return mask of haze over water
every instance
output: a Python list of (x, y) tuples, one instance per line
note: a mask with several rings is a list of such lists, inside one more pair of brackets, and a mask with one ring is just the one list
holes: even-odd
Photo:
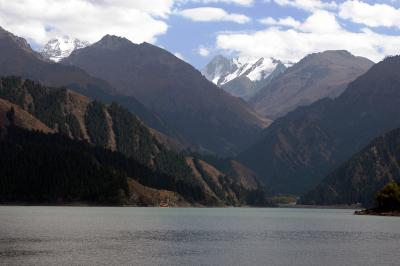
[(62, 207), (0, 207), (0, 265), (113, 265), (117, 264), (152, 265), (323, 265), (397, 265), (399, 257), (400, 229), (400, 219), (393, 217), (353, 216), (353, 210), (319, 209), (279, 209), (235, 208), (189, 209), (184, 208), (170, 209), (148, 208)]

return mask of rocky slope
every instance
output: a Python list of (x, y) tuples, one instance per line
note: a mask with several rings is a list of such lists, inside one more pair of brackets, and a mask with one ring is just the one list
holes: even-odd
[(207, 195), (210, 197), (208, 201), (213, 202), (217, 205), (222, 205), (227, 202), (230, 206), (240, 206), (244, 205), (263, 206), (267, 204), (266, 200), (267, 192), (264, 187), (260, 184), (256, 175), (255, 175), (248, 169), (237, 162), (233, 162), (229, 160), (224, 161), (229, 164), (233, 163), (235, 164), (225, 167), (214, 161), (207, 161), (197, 157), (187, 157), (186, 159), (188, 164), (192, 169), (195, 176), (201, 184), (203, 190), (208, 191)]
[(400, 129), (396, 129), (374, 140), (365, 148), (335, 170), (330, 174), (315, 188), (300, 198), (301, 203), (306, 204), (328, 205), (351, 204), (361, 203), (365, 206), (370, 207), (374, 206), (374, 202), (375, 194), (390, 181), (400, 182)]
[(317, 53), (309, 55), (288, 69), (281, 75), (268, 84), (249, 100), (252, 107), (259, 113), (274, 119), (281, 117), (300, 106), (305, 106), (325, 97), (335, 98), (343, 92), (349, 83), (367, 71), (373, 64), (373, 62), (365, 58), (354, 56), (346, 51), (327, 51), (322, 53)]
[[(8, 101), (0, 98), (0, 135), (2, 135), (6, 130), (8, 126), (12, 125), (30, 130), (39, 131), (45, 133), (52, 133), (55, 131), (46, 126), (46, 125), (19, 106)], [(11, 123), (9, 117), (11, 114), (13, 118)]]
[(272, 186), (277, 192), (299, 194), (304, 193), (319, 183), (330, 172), (348, 159), (355, 153), (364, 147), (374, 138), (392, 129), (400, 127), (400, 118), (398, 110), (400, 103), (400, 56), (395, 56), (387, 59), (375, 65), (366, 73), (350, 84), (342, 95), (335, 99), (326, 98), (306, 107), (302, 107), (277, 120), (262, 133), (262, 137), (251, 147), (239, 155), (239, 160), (261, 175), (266, 183)]
[(117, 88), (117, 94), (124, 96), (134, 96), (159, 116), (188, 143), (197, 150), (225, 155), (236, 153), (253, 139), (267, 123), (253, 112), (242, 100), (231, 96), (204, 78), (201, 73), (188, 64), (162, 49), (147, 43), (137, 45), (124, 38), (107, 35), (98, 42), (90, 46), (73, 52), (71, 56), (62, 61), (63, 64), (76, 66), (83, 69), (93, 76), (101, 77)]

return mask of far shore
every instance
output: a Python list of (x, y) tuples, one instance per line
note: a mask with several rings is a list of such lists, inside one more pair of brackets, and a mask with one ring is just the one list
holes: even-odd
[(365, 215), (382, 216), (395, 216), (400, 217), (400, 210), (382, 210), (377, 208), (374, 208), (370, 209), (364, 209), (366, 210), (355, 211), (354, 215)]
[(306, 205), (284, 204), (264, 206), (250, 206), (246, 205), (240, 206), (205, 206), (201, 205), (185, 206), (174, 205), (174, 206), (140, 205), (128, 205), (130, 204), (122, 205), (105, 204), (85, 203), (80, 202), (66, 203), (31, 203), (22, 202), (18, 203), (0, 203), (0, 207), (4, 206), (8, 206), (39, 207), (134, 207), (157, 208), (283, 208), (306, 209), (343, 209), (360, 210), (362, 206), (358, 205), (333, 205), (329, 206), (325, 205)]
[(348, 209), (357, 210), (362, 209), (361, 205), (306, 205), (298, 204), (296, 205), (280, 205), (277, 207), (282, 208), (297, 208), (314, 209)]

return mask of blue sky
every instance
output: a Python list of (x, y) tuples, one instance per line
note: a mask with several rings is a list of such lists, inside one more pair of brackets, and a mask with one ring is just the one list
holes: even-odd
[[(265, 30), (268, 26), (259, 22), (262, 18), (269, 17), (276, 19), (291, 17), (301, 22), (305, 20), (314, 13), (294, 6), (280, 5), (273, 1), (260, 1), (256, 1), (250, 6), (246, 6), (223, 3), (188, 3), (180, 7), (186, 9), (202, 7), (214, 7), (223, 9), (228, 13), (236, 13), (245, 15), (252, 20), (247, 23), (240, 24), (232, 21), (221, 21), (199, 22), (191, 20), (181, 16), (171, 16), (169, 19), (169, 28), (167, 33), (159, 37), (156, 44), (165, 47), (168, 51), (179, 53), (189, 62), (200, 68), (204, 66), (215, 54), (224, 54), (228, 56), (234, 56), (240, 54), (240, 51), (233, 49), (222, 49), (216, 45), (216, 40), (218, 33), (225, 32), (239, 32), (250, 33)], [(362, 23), (356, 23), (348, 19), (344, 19), (338, 16), (336, 18), (342, 27), (347, 30), (353, 32), (359, 32), (364, 28), (368, 27)], [(375, 26), (369, 28), (375, 32), (384, 35), (400, 36), (400, 27), (393, 27)], [(399, 8), (399, 1), (362, 1), (371, 5), (379, 3), (389, 5), (394, 8)], [(209, 52), (208, 56), (201, 56), (198, 52), (199, 47), (205, 47)], [(369, 57), (377, 61), (374, 57), (372, 58), (366, 54), (359, 53), (358, 55)], [(334, 1), (338, 4), (344, 3), (346, 1)], [(336, 13), (336, 10), (329, 10), (329, 12)], [(268, 41), (265, 46), (268, 50)], [(337, 48), (342, 50), (342, 47)], [(329, 3), (330, 1), (324, 1)]]
[(107, 33), (125, 37), (136, 43), (147, 41), (160, 46), (176, 54), (200, 69), (216, 54), (254, 58), (261, 57), (272, 57), (286, 61), (296, 62), (309, 53), (333, 49), (345, 49), (359, 56), (365, 56), (376, 62), (389, 55), (400, 54), (400, 0), (344, 0), (340, 1), (322, 0), (62, 0), (24, 0), (16, 1), (0, 0), (0, 26), (20, 36), (27, 38), (33, 47), (39, 49), (51, 38), (67, 35), (94, 42)]

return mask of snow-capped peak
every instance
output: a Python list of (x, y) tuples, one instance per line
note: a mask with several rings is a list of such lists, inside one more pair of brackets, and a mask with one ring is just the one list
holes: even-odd
[(219, 56), (216, 56), (210, 61), (202, 72), (205, 77), (217, 85), (221, 85), (220, 82), (225, 76), (230, 74), (231, 73), (236, 70), (236, 66), (233, 62), (233, 61), (221, 55), (217, 55)]
[(68, 57), (74, 50), (80, 49), (86, 47), (90, 45), (88, 42), (80, 40), (76, 38), (71, 38), (68, 36), (62, 36), (64, 37), (52, 39), (44, 46), (40, 52), (44, 57), (56, 62), (58, 62), (64, 58)]
[(254, 82), (262, 80), (267, 78), (276, 68), (281, 62), (272, 58), (266, 58), (252, 59), (241, 57), (237, 57), (232, 59), (228, 59), (220, 55), (214, 58), (206, 67), (203, 73), (205, 77), (217, 85), (221, 86), (239, 77), (247, 77), (250, 81)]
[(287, 67), (281, 61), (271, 58), (252, 58), (238, 57), (230, 59), (221, 56), (217, 56), (204, 68), (203, 73), (206, 78), (232, 95), (243, 98), (244, 100), (248, 100), (275, 78), (284, 72)]

